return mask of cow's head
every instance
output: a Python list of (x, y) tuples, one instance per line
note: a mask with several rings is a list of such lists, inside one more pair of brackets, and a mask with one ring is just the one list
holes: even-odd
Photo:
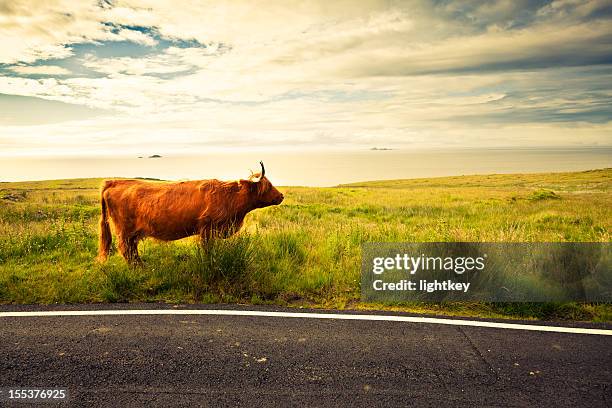
[(261, 173), (252, 173), (248, 180), (246, 180), (249, 184), (250, 193), (253, 203), (256, 208), (261, 208), (273, 205), (278, 205), (284, 200), (284, 195), (274, 187), (265, 175), (265, 169), (262, 161), (260, 162), (261, 168)]

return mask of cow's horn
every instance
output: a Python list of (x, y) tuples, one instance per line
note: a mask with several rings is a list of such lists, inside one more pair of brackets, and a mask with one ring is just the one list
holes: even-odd
[(261, 170), (262, 168), (261, 175), (260, 179), (264, 177), (265, 175), (265, 170), (264, 166), (263, 161), (260, 161), (261, 168)]

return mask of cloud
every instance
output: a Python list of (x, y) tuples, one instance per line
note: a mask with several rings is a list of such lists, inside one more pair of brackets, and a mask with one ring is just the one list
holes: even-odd
[(339, 71), (346, 75), (363, 76), (375, 76), (416, 75), (434, 73), (476, 71), (503, 71), (595, 65), (612, 63), (612, 55), (609, 44), (612, 40), (612, 26), (607, 21), (577, 25), (560, 30), (556, 27), (547, 25), (509, 32), (496, 32), (467, 37), (459, 37), (431, 43), (427, 46), (402, 51), (401, 46), (384, 48), (373, 51), (366, 45), (353, 52), (351, 56), (341, 61), (332, 61), (330, 69)]
[(186, 47), (182, 48), (171, 46), (157, 54), (139, 57), (122, 57), (98, 58), (92, 54), (86, 54), (82, 60), (82, 65), (97, 72), (112, 75), (118, 74), (139, 75), (154, 75), (173, 74), (181, 72), (193, 71), (204, 68), (208, 65), (211, 56), (220, 55), (223, 51), (219, 44), (209, 44), (208, 46), (194, 47)]
[[(70, 143), (119, 145), (149, 143), (190, 149), (224, 145), (319, 145), (455, 145), (506, 144), (537, 145), (543, 142), (571, 145), (578, 141), (568, 129), (581, 128), (581, 139), (610, 144), (604, 136), (612, 117), (608, 107), (612, 101), (612, 15), (606, 1), (485, 1), (465, 2), (311, 1), (289, 5), (281, 0), (255, 4), (249, 1), (203, 3), (195, 0), (126, 0), (118, 3), (53, 0), (31, 7), (31, 2), (16, 0), (0, 7), (0, 40), (0, 93), (27, 96), (114, 113), (108, 121), (104, 115), (73, 125), (38, 124), (37, 131), (56, 141), (70, 133)], [(0, 118), (0, 133), (23, 137), (30, 129), (23, 121), (4, 129)], [(513, 137), (510, 130), (523, 132)]]
[(111, 113), (79, 105), (69, 104), (61, 102), (31, 97), (0, 94), (0, 123), (10, 126), (19, 125), (25, 125), (29, 126), (34, 125), (59, 123), (69, 121), (80, 120)]
[(19, 74), (26, 75), (33, 75), (56, 76), (64, 76), (72, 73), (67, 69), (56, 65), (38, 65), (32, 66), (18, 65), (16, 66), (9, 67), (10, 70)]
[(11, 64), (21, 62), (31, 63), (40, 60), (65, 58), (73, 54), (70, 45), (89, 42), (93, 43), (101, 41), (130, 41), (149, 46), (155, 45), (156, 41), (144, 33), (124, 27), (118, 30), (114, 24), (107, 24), (114, 15), (115, 11), (99, 7), (98, 1), (83, 1), (57, 0), (43, 1), (13, 0), (9, 2), (4, 2), (0, 10), (0, 39), (3, 45), (0, 49), (0, 63)]
[(148, 35), (140, 31), (123, 28), (116, 32), (116, 36), (120, 39), (130, 41), (136, 43), (145, 45), (151, 47), (159, 43), (154, 39)]

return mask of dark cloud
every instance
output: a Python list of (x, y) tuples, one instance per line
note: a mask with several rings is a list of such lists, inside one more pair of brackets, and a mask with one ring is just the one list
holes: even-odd
[(463, 1), (445, 0), (437, 1), (433, 0), (431, 4), (434, 13), (439, 16), (444, 20), (452, 21), (460, 24), (474, 32), (483, 32), (492, 26), (498, 26), (507, 29), (515, 29), (522, 28), (531, 24), (538, 20), (538, 10), (550, 4), (551, 0), (522, 0), (500, 1)]
[(520, 124), (533, 123), (537, 124), (548, 123), (579, 123), (604, 124), (612, 120), (612, 115), (607, 104), (597, 103), (590, 106), (576, 109), (571, 107), (564, 108), (554, 107), (531, 108), (527, 107), (517, 106), (512, 107), (499, 112), (493, 112), (484, 114), (478, 113), (471, 115), (464, 115), (454, 118), (450, 118), (450, 121), (454, 119), (464, 124), (476, 124), (480, 125), (487, 124)]

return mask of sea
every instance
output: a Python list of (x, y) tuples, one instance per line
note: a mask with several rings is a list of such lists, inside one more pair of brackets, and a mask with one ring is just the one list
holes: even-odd
[(275, 185), (294, 186), (327, 186), (364, 181), (466, 175), (578, 171), (605, 168), (612, 168), (612, 147), (593, 147), (589, 148), (551, 148), (441, 149), (321, 151), (228, 151), (194, 155), (164, 155), (162, 151), (157, 158), (143, 157), (99, 157), (95, 156), (69, 157), (0, 157), (0, 181), (16, 181), (100, 177), (137, 177), (176, 180), (217, 178), (223, 180), (231, 180), (249, 177), (250, 170), (259, 171), (259, 160), (264, 162), (267, 176)]

